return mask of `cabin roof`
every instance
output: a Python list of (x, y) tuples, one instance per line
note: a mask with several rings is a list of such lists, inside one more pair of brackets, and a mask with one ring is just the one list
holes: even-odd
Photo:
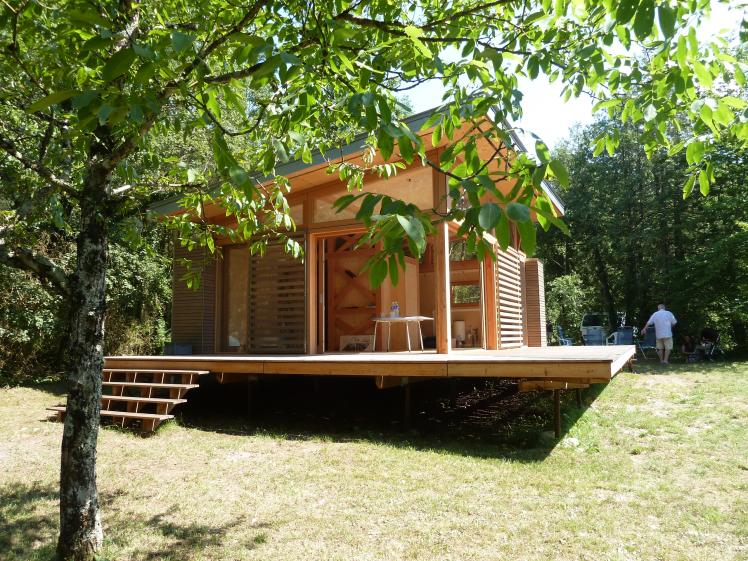
[[(290, 176), (305, 170), (329, 164), (332, 156), (336, 159), (345, 159), (350, 156), (357, 154), (361, 151), (361, 142), (367, 138), (368, 133), (363, 133), (358, 135), (350, 142), (338, 148), (329, 150), (326, 154), (316, 150), (312, 153), (312, 162), (306, 163), (299, 159), (282, 164), (276, 168), (277, 175)], [(412, 115), (402, 119), (411, 130), (423, 133), (420, 129), (440, 107), (436, 107)], [(180, 210), (179, 202), (180, 196), (174, 196), (151, 205), (150, 210), (158, 214), (169, 214)], [(564, 203), (550, 183), (544, 180), (541, 185), (542, 189), (561, 214), (565, 213)], [(510, 130), (509, 134), (514, 144), (511, 148), (517, 151), (527, 152), (526, 148), (514, 131)], [(272, 176), (254, 176), (262, 183), (272, 180)], [(496, 113), (492, 111), (490, 117), (492, 121), (496, 120)]]

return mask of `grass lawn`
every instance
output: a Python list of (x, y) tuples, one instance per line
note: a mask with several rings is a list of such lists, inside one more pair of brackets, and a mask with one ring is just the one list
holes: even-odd
[[(718, 365), (678, 365), (668, 369), (640, 366), (636, 374), (623, 373), (601, 391), (587, 390), (583, 412), (576, 411), (572, 394), (564, 400), (565, 436), (557, 443), (543, 434), (550, 419), (535, 416), (534, 427), (500, 420), (474, 436), (448, 430), (403, 433), (394, 426), (380, 430), (308, 431), (301, 435), (269, 425), (253, 431), (231, 418), (221, 431), (216, 424), (169, 423), (150, 439), (114, 429), (101, 430), (99, 445), (99, 484), (106, 537), (104, 558), (125, 561), (148, 560), (494, 560), (748, 560), (748, 362)], [(50, 558), (57, 529), (56, 495), (61, 424), (46, 422), (44, 407), (60, 401), (48, 388), (0, 388), (0, 560), (9, 561)], [(532, 407), (547, 407), (547, 398)]]

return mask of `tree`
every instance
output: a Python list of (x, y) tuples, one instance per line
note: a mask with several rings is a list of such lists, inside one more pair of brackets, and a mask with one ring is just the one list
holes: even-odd
[[(715, 45), (699, 45), (694, 30), (710, 3), (690, 0), (594, 1), (422, 0), (405, 3), (392, 0), (339, 0), (317, 3), (298, 0), (255, 0), (244, 4), (221, 0), (52, 0), (3, 3), (1, 22), (0, 149), (14, 176), (2, 183), (8, 203), (0, 224), (0, 261), (32, 272), (68, 300), (71, 312), (66, 364), (69, 386), (61, 465), (59, 557), (91, 560), (102, 541), (95, 472), (104, 326), (108, 244), (112, 228), (144, 213), (150, 202), (178, 191), (191, 214), (175, 222), (185, 244), (214, 247), (214, 235), (251, 242), (252, 251), (261, 251), (268, 238), (285, 236), (288, 250), (298, 255), (300, 249), (286, 233), (293, 227), (285, 197), (291, 186), (274, 172), (277, 163), (298, 157), (308, 162), (314, 149), (326, 150), (360, 130), (368, 132), (368, 143), (389, 160), (395, 152), (408, 163), (417, 157), (449, 174), (450, 198), (469, 201), (442, 214), (441, 220), (462, 219), (470, 251), (491, 252), (481, 233), (496, 230), (502, 244), (508, 243), (509, 222), (517, 223), (527, 253), (534, 251), (536, 233), (528, 211), (534, 210), (544, 228), (561, 224), (539, 185), (546, 176), (566, 180), (564, 167), (538, 142), (538, 161), (522, 155), (508, 162), (508, 172), (479, 159), (475, 138), (490, 136), (499, 158), (511, 140), (505, 123), (521, 116), (519, 77), (544, 74), (563, 83), (568, 95), (596, 95), (601, 109), (613, 110), (634, 87), (641, 95), (625, 103), (624, 119), (641, 122), (647, 147), (669, 144), (662, 127), (678, 112), (697, 122), (698, 152), (693, 173), (709, 159), (708, 134), (747, 138), (748, 126), (728, 96), (715, 93), (702, 106), (692, 106), (697, 90), (708, 89), (717, 78), (744, 80), (744, 69)], [(361, 217), (370, 228), (370, 241), (384, 241), (384, 251), (370, 266), (375, 283), (397, 270), (406, 236), (416, 254), (422, 252), (434, 217), (396, 200), (370, 198)], [(446, 85), (446, 101), (428, 125), (435, 127), (434, 140), (448, 139), (438, 161), (428, 161), (421, 141), (397, 116), (395, 94), (432, 79)], [(163, 174), (143, 173), (138, 161), (156, 163), (154, 146), (167, 134), (208, 137), (214, 163), (200, 167), (187, 155)], [(41, 250), (37, 240), (51, 226), (56, 235), (73, 234), (77, 250), (75, 266), (68, 272)], [(235, 228), (203, 223), (201, 210), (208, 201), (220, 203), (237, 219)], [(339, 169), (342, 177), (359, 187), (366, 173), (396, 173), (396, 163)], [(477, 123), (490, 112), (497, 126), (487, 131), (474, 126), (465, 134), (454, 134), (459, 122)], [(502, 196), (494, 181), (508, 175), (517, 185), (510, 197)], [(480, 201), (485, 193), (493, 193), (506, 208)], [(613, 152), (617, 138), (602, 136), (604, 146)], [(442, 53), (455, 48), (461, 55), (451, 62)], [(629, 54), (647, 52), (646, 64)]]
[[(684, 155), (670, 157), (663, 151), (657, 151), (647, 160), (638, 128), (608, 120), (602, 120), (578, 131), (558, 150), (558, 157), (565, 162), (570, 172), (570, 184), (563, 192), (571, 238), (552, 231), (544, 233), (540, 252), (545, 259), (549, 285), (549, 317), (555, 312), (565, 319), (570, 314), (559, 305), (578, 301), (571, 279), (588, 288), (581, 306), (587, 310), (613, 308), (613, 312), (625, 311), (628, 325), (643, 325), (657, 304), (664, 301), (679, 319), (678, 332), (697, 336), (702, 327), (717, 328), (722, 334), (723, 347), (746, 346), (746, 328), (748, 324), (748, 256), (746, 243), (748, 216), (748, 187), (744, 181), (748, 168), (745, 151), (739, 144), (723, 141), (715, 144), (712, 156), (715, 178), (709, 197), (683, 197), (682, 179), (689, 166)], [(602, 130), (617, 131), (620, 140), (618, 151), (612, 156), (606, 153), (595, 156), (589, 143)]]

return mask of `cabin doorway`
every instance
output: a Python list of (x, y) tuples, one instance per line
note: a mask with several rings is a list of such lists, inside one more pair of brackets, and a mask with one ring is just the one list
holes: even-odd
[(380, 291), (370, 288), (367, 273), (361, 271), (367, 261), (376, 251), (370, 247), (358, 248), (357, 244), (363, 235), (362, 231), (324, 238), (320, 240), (320, 258), (321, 262), (319, 284), (323, 287), (321, 301), (322, 305), (318, 317), (320, 332), (324, 333), (322, 349), (326, 352), (351, 352), (367, 350), (374, 333), (374, 318), (380, 308)]

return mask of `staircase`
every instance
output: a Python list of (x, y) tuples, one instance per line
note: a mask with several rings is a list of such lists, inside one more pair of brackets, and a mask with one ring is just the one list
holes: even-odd
[[(153, 432), (164, 421), (174, 418), (171, 412), (176, 405), (187, 402), (186, 394), (190, 389), (197, 388), (199, 376), (210, 373), (202, 370), (182, 370), (104, 369), (103, 374), (101, 408), (101, 419), (103, 424), (107, 420), (111, 424), (137, 429), (143, 434)], [(46, 409), (56, 412), (59, 420), (64, 418), (67, 407), (60, 405)]]

